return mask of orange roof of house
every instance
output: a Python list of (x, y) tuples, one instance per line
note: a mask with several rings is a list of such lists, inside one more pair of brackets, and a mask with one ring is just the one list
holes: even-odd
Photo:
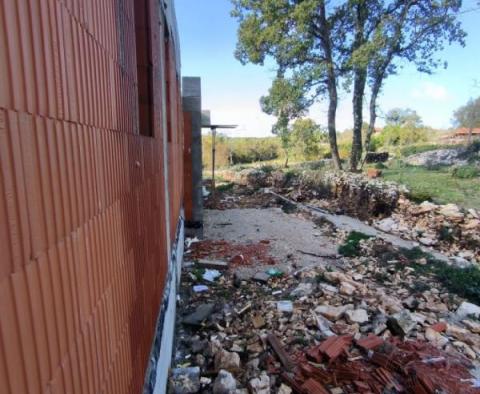
[[(456, 136), (463, 135), (469, 135), (470, 133), (470, 129), (468, 128), (463, 127), (456, 130), (454, 135)], [(480, 128), (473, 128), (472, 130), (472, 134), (479, 135), (480, 135)]]

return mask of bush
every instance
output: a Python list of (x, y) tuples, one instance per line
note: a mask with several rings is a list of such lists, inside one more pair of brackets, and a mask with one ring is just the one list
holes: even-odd
[(344, 244), (340, 245), (338, 249), (338, 253), (346, 257), (351, 257), (358, 256), (360, 252), (360, 241), (368, 239), (372, 237), (368, 235), (357, 231), (353, 231), (349, 233), (349, 234)]
[[(450, 292), (465, 298), (469, 301), (478, 304), (480, 301), (480, 269), (475, 265), (465, 268), (460, 268), (438, 260), (428, 253), (423, 252), (419, 247), (408, 250), (403, 248), (399, 249), (398, 253), (402, 255), (409, 261), (408, 265), (414, 269), (418, 273), (423, 275), (430, 274), (436, 279)], [(418, 260), (425, 257), (427, 264), (419, 264)], [(398, 263), (397, 268), (402, 269), (403, 263)], [(402, 259), (396, 258), (400, 261)]]
[(467, 160), (471, 163), (479, 161), (480, 147), (480, 140), (475, 140), (465, 148), (463, 152), (459, 155), (459, 158), (466, 160)]
[(475, 178), (480, 176), (480, 169), (477, 167), (473, 165), (464, 165), (466, 166), (462, 166), (453, 168), (452, 173), (452, 177), (462, 179), (470, 179)]
[(425, 190), (416, 190), (418, 191), (414, 191), (410, 192), (408, 196), (410, 200), (419, 203), (426, 201), (432, 201), (433, 199), (431, 193)]
[(380, 134), (376, 137), (376, 143), (381, 146), (386, 147), (399, 147), (409, 145), (422, 143), (427, 141), (428, 137), (427, 129), (422, 127), (418, 127), (407, 125), (403, 126), (399, 125), (387, 125)]
[(383, 169), (389, 168), (383, 163), (379, 162), (374, 164), (374, 168), (382, 170)]
[(275, 170), (275, 167), (271, 165), (263, 165), (259, 167), (259, 171), (260, 170), (265, 173), (269, 175), (270, 174)]

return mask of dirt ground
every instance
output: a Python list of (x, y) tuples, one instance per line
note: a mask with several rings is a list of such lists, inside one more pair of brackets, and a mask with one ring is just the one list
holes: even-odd
[[(290, 273), (307, 266), (332, 264), (332, 257), (337, 255), (337, 244), (334, 239), (325, 234), (325, 229), (318, 226), (310, 220), (299, 214), (287, 214), (280, 208), (270, 208), (260, 209), (247, 208), (247, 209), (205, 210), (204, 223), (205, 239), (216, 240), (223, 239), (246, 244), (263, 240), (270, 240), (270, 253), (276, 262), (275, 267), (286, 273)], [(252, 272), (265, 271), (265, 266), (245, 266), (237, 269)], [(314, 256), (328, 256), (327, 258)]]

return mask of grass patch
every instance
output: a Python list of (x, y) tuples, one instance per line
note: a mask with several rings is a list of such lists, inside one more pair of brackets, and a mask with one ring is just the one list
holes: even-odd
[(475, 266), (464, 268), (460, 268), (448, 265), (442, 262), (437, 262), (434, 266), (433, 272), (437, 278), (449, 291), (467, 299), (472, 302), (478, 304), (480, 303), (480, 269)]
[(473, 165), (464, 165), (466, 166), (462, 166), (453, 168), (452, 173), (452, 177), (462, 179), (470, 179), (475, 178), (480, 176), (480, 169), (477, 167)]
[[(398, 249), (398, 254), (409, 260), (408, 266), (414, 269), (417, 274), (426, 275), (430, 275), (434, 278), (448, 291), (466, 299), (476, 304), (480, 304), (480, 269), (475, 265), (465, 268), (460, 268), (434, 258), (430, 254), (423, 252), (420, 248), (406, 249)], [(415, 291), (429, 288), (428, 284), (418, 281), (414, 282)], [(419, 260), (424, 258), (428, 263), (420, 265)], [(399, 263), (398, 267), (405, 267), (405, 263)]]
[(351, 257), (358, 256), (360, 252), (360, 241), (368, 239), (372, 237), (368, 235), (357, 231), (353, 231), (349, 233), (349, 234), (344, 244), (340, 245), (338, 249), (338, 253), (346, 257)]
[(448, 167), (431, 170), (421, 167), (402, 165), (397, 162), (388, 168), (383, 170), (383, 179), (390, 181), (394, 181), (398, 183), (403, 184), (411, 191), (411, 198), (417, 201), (430, 200), (440, 204), (454, 203), (467, 208), (480, 208), (480, 177), (468, 179), (457, 178), (453, 177)]

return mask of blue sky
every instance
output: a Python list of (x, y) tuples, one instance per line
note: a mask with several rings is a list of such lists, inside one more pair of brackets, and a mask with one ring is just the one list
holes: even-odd
[[(200, 76), (202, 80), (202, 108), (211, 110), (212, 122), (239, 124), (237, 130), (227, 133), (236, 136), (268, 136), (274, 119), (261, 112), (258, 99), (267, 92), (274, 75), (274, 69), (272, 64), (264, 66), (249, 65), (243, 66), (234, 57), (237, 23), (230, 15), (231, 5), (229, 0), (176, 0), (176, 10), (180, 36), (182, 63), (182, 75), (187, 76)], [(421, 116), (426, 124), (439, 128), (450, 128), (453, 111), (469, 99), (480, 95), (480, 86), (475, 86), (475, 80), (480, 81), (480, 11), (466, 13), (460, 16), (464, 28), (468, 34), (465, 49), (458, 45), (447, 47), (441, 55), (449, 65), (446, 70), (439, 70), (433, 75), (423, 75), (407, 64), (398, 75), (390, 77), (386, 83), (379, 101), (380, 110), (385, 112), (394, 107), (408, 107), (416, 110)], [(342, 94), (337, 117), (337, 129), (342, 130), (352, 126), (351, 99), (350, 94)], [(310, 116), (322, 125), (326, 124), (325, 103), (319, 103), (311, 109)], [(478, 8), (475, 0), (464, 0), (464, 10)]]

